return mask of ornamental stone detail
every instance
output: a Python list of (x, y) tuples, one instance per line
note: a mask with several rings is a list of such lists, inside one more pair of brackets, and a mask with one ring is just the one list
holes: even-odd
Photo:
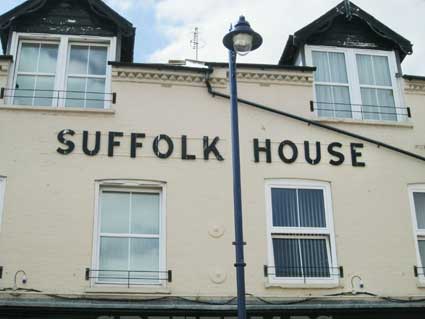
[(416, 94), (425, 95), (425, 81), (405, 81), (405, 85), (404, 90), (406, 94)]
[(306, 74), (306, 73), (283, 72), (277, 73), (250, 72), (243, 71), (239, 71), (237, 74), (238, 81), (241, 82), (264, 83), (265, 84), (291, 85), (305, 85), (309, 86), (313, 84), (313, 73)]
[[(176, 72), (163, 70), (134, 70), (118, 69), (113, 71), (112, 75), (113, 81), (126, 82), (155, 83), (165, 85), (205, 86), (205, 74), (199, 73)], [(256, 83), (264, 85), (292, 85), (311, 86), (313, 83), (313, 73), (293, 72), (263, 72), (239, 71), (237, 74), (238, 81), (242, 83)], [(224, 77), (210, 76), (209, 77), (210, 84), (215, 87), (226, 87), (228, 84), (228, 79)]]

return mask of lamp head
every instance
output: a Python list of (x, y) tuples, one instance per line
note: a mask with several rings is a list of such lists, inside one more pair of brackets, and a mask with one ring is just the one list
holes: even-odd
[(263, 41), (261, 36), (257, 33), (251, 28), (249, 23), (246, 21), (244, 16), (240, 16), (239, 20), (234, 27), (223, 39), (223, 43), (226, 48), (237, 53), (241, 55), (245, 55), (252, 51), (253, 51), (260, 47)]

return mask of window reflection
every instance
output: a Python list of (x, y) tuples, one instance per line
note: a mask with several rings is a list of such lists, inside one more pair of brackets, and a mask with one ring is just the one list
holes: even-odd
[[(107, 97), (105, 92), (106, 88), (108, 50), (108, 46), (103, 44), (83, 44), (71, 43), (66, 46), (61, 46), (61, 56), (67, 56), (67, 63), (58, 66), (59, 42), (39, 42), (23, 40), (19, 44), (15, 83), (9, 94), (13, 99), (12, 104), (35, 106), (57, 106), (91, 108), (104, 108)], [(59, 82), (64, 72), (65, 79)]]

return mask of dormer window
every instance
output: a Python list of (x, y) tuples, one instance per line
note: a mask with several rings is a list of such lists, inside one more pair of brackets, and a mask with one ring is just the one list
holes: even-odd
[(313, 66), (317, 67), (314, 80), (314, 100), (310, 104), (310, 110), (315, 112), (319, 118), (364, 120), (386, 122), (406, 121), (410, 114), (410, 110), (404, 103), (398, 78), (396, 74), (401, 74), (401, 63), (406, 56), (412, 53), (412, 43), (380, 22), (374, 17), (349, 1), (345, 0), (311, 23), (299, 30), (289, 37), (279, 62), (280, 65), (294, 65)]
[(307, 63), (316, 66), (314, 89), (315, 87), (315, 108), (319, 117), (332, 118), (343, 118), (363, 120), (394, 121), (404, 121), (407, 117), (407, 110), (402, 103), (397, 84), (396, 71), (396, 64), (394, 52), (388, 51), (370, 50), (317, 46), (306, 46)]
[(15, 34), (14, 38), (15, 42), (17, 60), (15, 68), (15, 74), (12, 85), (5, 94), (10, 98), (10, 103), (17, 105), (88, 108), (108, 108), (112, 98), (110, 91), (110, 75), (111, 71), (107, 61), (115, 59), (115, 40), (106, 38), (70, 36), (42, 35)]

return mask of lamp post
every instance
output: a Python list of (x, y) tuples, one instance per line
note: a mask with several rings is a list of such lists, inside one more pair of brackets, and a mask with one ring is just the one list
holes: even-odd
[(245, 279), (244, 245), (243, 232), (242, 204), (241, 195), (240, 158), (239, 136), (237, 84), (236, 77), (236, 54), (245, 55), (261, 46), (262, 42), (262, 37), (251, 28), (244, 16), (240, 16), (239, 20), (235, 26), (223, 39), (223, 44), (229, 51), (229, 71), (231, 98), (231, 121), (232, 143), (233, 190), (234, 202), (235, 243), (236, 261), (235, 263), (237, 286), (238, 319), (246, 319)]

